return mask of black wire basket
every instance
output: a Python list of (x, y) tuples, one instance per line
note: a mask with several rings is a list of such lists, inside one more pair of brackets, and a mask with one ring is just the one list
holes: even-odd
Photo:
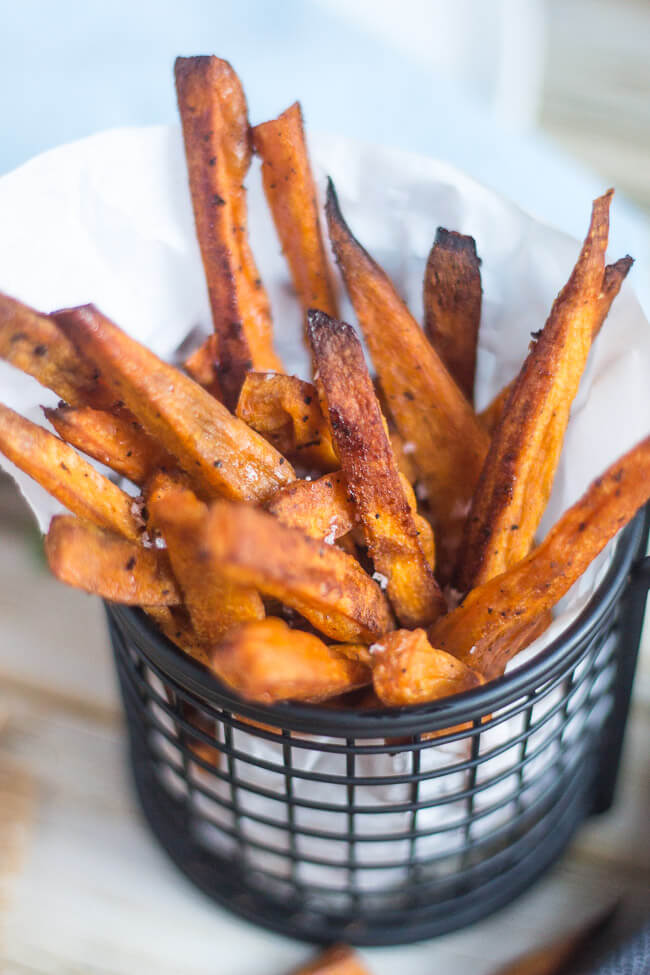
[(343, 941), (361, 945), (405, 943), (446, 933), (483, 917), (515, 898), (555, 861), (585, 817), (608, 810), (613, 800), (650, 577), (650, 559), (645, 558), (650, 518), (647, 508), (620, 534), (608, 572), (579, 618), (532, 661), (482, 688), (422, 707), (377, 711), (280, 704), (265, 706), (246, 703), (163, 637), (141, 611), (109, 604), (107, 611), (127, 719), (135, 783), (144, 813), (164, 849), (192, 881), (226, 908), (272, 930), (315, 942)]

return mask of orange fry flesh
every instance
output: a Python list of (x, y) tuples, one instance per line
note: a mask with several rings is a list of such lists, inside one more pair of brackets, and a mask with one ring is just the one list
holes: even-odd
[[(594, 322), (592, 341), (596, 338), (606, 319), (612, 304), (619, 292), (626, 277), (635, 262), (629, 255), (605, 267), (601, 292), (598, 298), (598, 312)], [(514, 380), (501, 389), (486, 408), (479, 415), (479, 419), (486, 430), (492, 435), (503, 414), (504, 409), (515, 382)]]
[(114, 397), (102, 382), (95, 367), (84, 361), (74, 347), (52, 319), (0, 292), (0, 356), (15, 367), (32, 376), (42, 385), (51, 390), (68, 403), (81, 406), (89, 404), (99, 408), (108, 408), (114, 403)]
[(43, 428), (31, 422), (0, 403), (0, 451), (13, 463), (36, 481), (74, 514), (100, 527), (109, 529), (131, 540), (138, 540), (139, 528), (132, 512), (132, 498), (100, 473), (70, 446)]
[(200, 642), (207, 647), (214, 646), (235, 626), (244, 622), (264, 619), (265, 613), (261, 597), (254, 591), (233, 585), (224, 578), (213, 563), (206, 565), (201, 558), (202, 537), (206, 529), (208, 509), (191, 491), (179, 487), (160, 491), (153, 483), (147, 505), (153, 526), (161, 533), (167, 544), (167, 550), (174, 573), (182, 588), (194, 630)]
[(299, 531), (280, 524), (273, 516), (252, 507), (225, 502), (217, 502), (211, 505), (200, 554), (206, 565), (215, 564), (234, 583), (257, 590), (295, 609), (327, 636), (345, 643), (370, 642), (393, 626), (388, 604), (380, 588), (363, 570), (354, 558), (334, 546), (308, 537)]
[(270, 308), (248, 241), (246, 197), (243, 183), (250, 164), (251, 150), (246, 101), (240, 81), (228, 62), (212, 57), (177, 58), (175, 65), (175, 78), (197, 234), (206, 277), (217, 344), (219, 382), (227, 405), (234, 409), (244, 376), (250, 368), (283, 370), (273, 350)]
[(293, 376), (268, 373), (250, 372), (245, 378), (237, 405), (236, 415), (264, 437), (284, 456), (307, 467), (313, 466), (323, 471), (335, 470), (339, 465), (328, 424), (323, 415), (314, 386)]
[(103, 530), (74, 516), (54, 516), (45, 540), (45, 551), (51, 571), (60, 581), (113, 602), (130, 605), (167, 606), (179, 603), (181, 597), (165, 554), (154, 548), (147, 549), (114, 533)]
[(587, 359), (594, 329), (600, 314), (599, 298), (603, 283), (605, 252), (608, 234), (608, 214), (612, 191), (594, 202), (590, 228), (579, 258), (568, 282), (556, 299), (544, 329), (534, 343), (507, 402), (501, 421), (494, 434), (466, 524), (461, 560), (455, 582), (456, 588), (463, 592), (499, 574), (528, 554), (549, 497), (570, 411)]
[(211, 656), (211, 666), (216, 674), (245, 698), (266, 703), (281, 700), (321, 701), (369, 684), (371, 677), (369, 668), (362, 663), (349, 659), (328, 646), (315, 635), (291, 628), (282, 620), (270, 617), (260, 622), (246, 623), (229, 634)]
[(334, 190), (330, 183), (326, 208), (331, 241), (353, 305), (398, 430), (406, 442), (412, 445), (414, 460), (428, 488), (442, 576), (447, 577), (455, 556), (465, 516), (488, 449), (488, 437), (480, 425), (471, 406), (407, 309), (388, 277), (352, 235), (341, 215)]
[(541, 544), (524, 559), (502, 574), (473, 589), (455, 610), (436, 621), (429, 631), (429, 639), (435, 647), (446, 650), (488, 678), (502, 673), (510, 635), (520, 636), (522, 628), (553, 607), (569, 589), (608, 542), (650, 497), (650, 437), (642, 441), (593, 482), (582, 497), (558, 521)]
[(337, 308), (334, 287), (320, 226), (315, 182), (310, 165), (300, 104), (296, 102), (276, 119), (258, 125), (252, 130), (254, 150), (262, 158), (262, 177), (265, 194), (304, 315), (311, 308), (316, 308), (336, 318)]
[(291, 974), (294, 975), (369, 975), (368, 969), (363, 965), (359, 956), (352, 949), (345, 945), (337, 945), (320, 954), (306, 965)]
[(325, 539), (331, 544), (351, 531), (354, 526), (354, 510), (349, 498), (348, 488), (342, 472), (338, 471), (313, 481), (298, 479), (276, 493), (267, 506), (267, 510), (286, 526), (299, 529), (312, 538)]
[(265, 440), (232, 414), (203, 388), (133, 339), (91, 306), (57, 312), (56, 319), (72, 341), (100, 370), (106, 382), (140, 422), (150, 436), (174, 455), (200, 490), (207, 496), (224, 495), (234, 499), (263, 501), (295, 477), (291, 465)]
[(480, 265), (474, 238), (440, 228), (437, 231), (435, 241), (428, 258), (424, 279), (424, 329), (440, 357), (471, 404), (473, 400), (478, 334), (480, 321), (482, 294)]
[(182, 606), (143, 606), (142, 608), (170, 642), (174, 643), (177, 647), (200, 663), (205, 666), (209, 666), (209, 656), (207, 650), (201, 644), (192, 627), (186, 608)]
[(386, 578), (386, 592), (401, 623), (411, 627), (430, 624), (446, 608), (444, 599), (421, 547), (413, 514), (405, 493), (382, 415), (366, 365), (361, 346), (350, 326), (332, 319), (323, 312), (309, 311), (308, 331), (318, 378), (317, 383), (341, 461), (342, 470), (376, 570)]
[(219, 380), (218, 365), (218, 353), (217, 336), (212, 333), (183, 363), (184, 370), (198, 383), (219, 400), (223, 400), (223, 394)]
[(44, 408), (43, 413), (63, 440), (140, 486), (152, 472), (162, 465), (173, 463), (173, 458), (146, 435), (139, 423), (120, 414), (113, 414), (88, 407), (74, 407), (60, 406), (54, 409)]
[(396, 630), (383, 636), (381, 641), (371, 646), (374, 690), (380, 700), (387, 706), (396, 707), (417, 705), (472, 689), (483, 683), (481, 676), (473, 669), (445, 651), (435, 649), (428, 640), (424, 629)]

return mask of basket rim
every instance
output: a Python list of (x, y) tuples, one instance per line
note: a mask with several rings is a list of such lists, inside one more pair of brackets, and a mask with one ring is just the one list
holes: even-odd
[(416, 735), (445, 729), (467, 722), (475, 722), (478, 727), (483, 716), (504, 707), (539, 687), (576, 663), (584, 649), (584, 644), (625, 588), (628, 574), (650, 525), (650, 503), (639, 510), (633, 519), (614, 540), (615, 550), (606, 574), (588, 602), (573, 622), (532, 659), (515, 670), (480, 687), (437, 701), (410, 707), (359, 710), (351, 707), (329, 710), (321, 706), (292, 702), (264, 704), (245, 700), (224, 684), (207, 668), (183, 652), (164, 636), (141, 608), (105, 602), (107, 612), (136, 642), (139, 649), (152, 665), (177, 683), (184, 691), (213, 707), (286, 730), (339, 738), (366, 738)]

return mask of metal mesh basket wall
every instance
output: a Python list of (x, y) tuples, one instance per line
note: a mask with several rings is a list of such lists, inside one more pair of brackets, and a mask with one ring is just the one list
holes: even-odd
[(484, 688), (420, 708), (378, 712), (330, 709), (293, 705), (256, 706), (242, 701), (162, 637), (140, 611), (109, 605), (108, 615), (128, 725), (133, 768), (141, 804), (155, 834), (176, 863), (196, 884), (226, 907), (262, 925), (308, 940), (377, 944), (401, 943), (450, 931), (487, 914), (514, 898), (557, 858), (584, 817), (609, 807), (616, 777), (649, 580), (645, 548), (649, 521), (642, 512), (621, 536), (606, 578), (576, 623), (532, 662)]

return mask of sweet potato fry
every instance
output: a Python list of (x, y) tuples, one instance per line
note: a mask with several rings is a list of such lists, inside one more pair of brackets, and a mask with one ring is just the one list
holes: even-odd
[(111, 601), (130, 605), (165, 606), (177, 604), (181, 598), (165, 553), (155, 548), (145, 548), (118, 535), (101, 529), (74, 516), (54, 516), (45, 540), (45, 549), (50, 569), (60, 581)]
[(178, 459), (199, 489), (208, 496), (223, 495), (237, 499), (262, 501), (271, 496), (277, 488), (293, 480), (294, 474), (290, 464), (266, 441), (230, 412), (204, 389), (177, 369), (165, 363), (91, 306), (57, 312), (56, 319), (77, 348), (101, 370), (102, 376), (150, 435)]
[(149, 437), (136, 420), (126, 418), (121, 414), (116, 415), (89, 407), (74, 407), (60, 406), (55, 409), (43, 408), (43, 413), (63, 440), (127, 478), (137, 485), (141, 485), (151, 473), (161, 466), (174, 464), (174, 458)]
[(422, 550), (412, 512), (405, 494), (386, 428), (367, 368), (361, 346), (350, 325), (334, 320), (323, 312), (311, 310), (308, 316), (308, 333), (318, 377), (316, 383), (324, 407), (328, 412), (329, 423), (341, 462), (342, 471), (376, 571), (386, 578), (386, 592), (401, 623), (406, 626), (428, 625), (446, 609), (445, 601)]
[(445, 582), (453, 563), (465, 516), (488, 449), (488, 437), (476, 418), (471, 406), (407, 309), (388, 277), (355, 239), (343, 220), (333, 187), (330, 183), (326, 208), (331, 241), (351, 299), (399, 432), (413, 448), (414, 459), (428, 488), (441, 573)]
[(330, 948), (306, 965), (296, 971), (291, 975), (369, 975), (367, 968), (363, 965), (360, 958), (352, 949), (345, 945), (337, 945)]
[(429, 639), (435, 647), (446, 650), (477, 670), (488, 679), (502, 672), (509, 636), (519, 637), (522, 629), (552, 607), (568, 590), (607, 543), (650, 497), (650, 436), (612, 465), (558, 521), (541, 544), (527, 557), (505, 572), (472, 590), (455, 610), (435, 622), (429, 631)]
[(450, 373), (471, 403), (473, 399), (478, 334), (480, 321), (482, 294), (480, 264), (473, 238), (439, 227), (426, 266), (423, 291), (424, 305), (424, 330)]
[(308, 467), (313, 466), (325, 472), (337, 469), (339, 464), (327, 422), (323, 415), (314, 386), (293, 376), (251, 372), (245, 378), (237, 405), (236, 415), (270, 442), (278, 451), (291, 460)]
[[(602, 289), (598, 299), (599, 310), (594, 323), (592, 341), (595, 339), (606, 319), (614, 299), (618, 294), (625, 279), (634, 262), (633, 258), (627, 256), (620, 259), (613, 264), (607, 265), (604, 272)], [(482, 424), (489, 433), (493, 433), (502, 416), (509, 395), (515, 383), (515, 379), (500, 390), (488, 406), (478, 415)]]
[(212, 334), (184, 361), (184, 369), (193, 379), (207, 390), (217, 399), (222, 400), (223, 396), (218, 373), (218, 353), (217, 336)]
[(209, 665), (208, 653), (199, 641), (194, 631), (186, 608), (182, 606), (142, 606), (144, 611), (168, 639), (184, 652), (205, 666)]
[(175, 78), (197, 234), (206, 277), (217, 344), (217, 373), (226, 404), (233, 410), (245, 375), (250, 368), (283, 370), (273, 350), (270, 308), (247, 238), (247, 217), (244, 181), (251, 159), (250, 136), (245, 96), (240, 81), (228, 62), (212, 57), (177, 58), (175, 65)]
[(567, 284), (556, 299), (544, 329), (533, 344), (509, 398), (501, 421), (494, 435), (467, 519), (461, 558), (455, 580), (455, 587), (464, 592), (504, 571), (528, 553), (548, 500), (572, 404), (587, 360), (593, 331), (600, 315), (599, 296), (603, 287), (604, 262), (608, 233), (608, 215), (612, 190), (594, 202), (590, 229), (575, 267)]
[(0, 293), (0, 357), (22, 371), (32, 376), (43, 386), (50, 389), (69, 404), (82, 406), (90, 404), (98, 408), (109, 408), (115, 399), (109, 389), (103, 384), (95, 367), (83, 360), (73, 345), (65, 336), (54, 321), (9, 296)]
[(245, 698), (266, 703), (281, 700), (299, 700), (320, 701), (371, 683), (370, 670), (363, 664), (350, 660), (312, 634), (292, 629), (283, 621), (277, 618), (270, 617), (260, 622), (248, 623), (232, 631), (211, 655), (211, 666), (216, 674)]
[(372, 659), (373, 685), (376, 694), (385, 705), (393, 707), (416, 705), (469, 690), (483, 683), (481, 676), (473, 669), (445, 651), (435, 649), (428, 641), (424, 629), (396, 630), (387, 634), (370, 648)]
[(267, 510), (285, 525), (299, 529), (312, 538), (325, 539), (330, 544), (347, 534), (354, 526), (354, 509), (350, 501), (346, 482), (342, 472), (338, 471), (313, 481), (298, 479), (278, 491), (267, 505)]
[(413, 444), (404, 440), (397, 430), (392, 429), (389, 422), (389, 436), (394, 454), (400, 471), (411, 485), (416, 482), (418, 474), (417, 468), (413, 460)]
[(22, 417), (0, 403), (0, 450), (12, 462), (36, 481), (73, 513), (97, 525), (114, 531), (131, 540), (137, 540), (139, 533), (137, 522), (132, 512), (132, 500), (127, 494), (98, 472), (70, 446), (43, 428)]
[(256, 126), (252, 130), (254, 151), (262, 158), (262, 177), (265, 194), (304, 315), (313, 307), (333, 316), (338, 316), (333, 281), (320, 228), (316, 188), (308, 156), (300, 104), (296, 102), (276, 119)]
[(370, 642), (393, 626), (388, 604), (378, 585), (364, 572), (355, 559), (331, 545), (309, 538), (300, 531), (285, 527), (269, 514), (252, 507), (217, 501), (211, 506), (200, 554), (206, 569), (213, 563), (234, 583), (259, 590), (264, 595), (272, 597), (297, 610), (325, 635), (342, 642)]
[(207, 647), (215, 646), (234, 626), (244, 622), (264, 619), (265, 611), (261, 598), (254, 590), (242, 588), (232, 584), (221, 574), (213, 561), (207, 566), (201, 558), (202, 539), (206, 528), (208, 509), (190, 490), (180, 488), (158, 491), (154, 483), (147, 505), (153, 526), (159, 531), (165, 540), (172, 568), (181, 586), (194, 629), (200, 642)]

